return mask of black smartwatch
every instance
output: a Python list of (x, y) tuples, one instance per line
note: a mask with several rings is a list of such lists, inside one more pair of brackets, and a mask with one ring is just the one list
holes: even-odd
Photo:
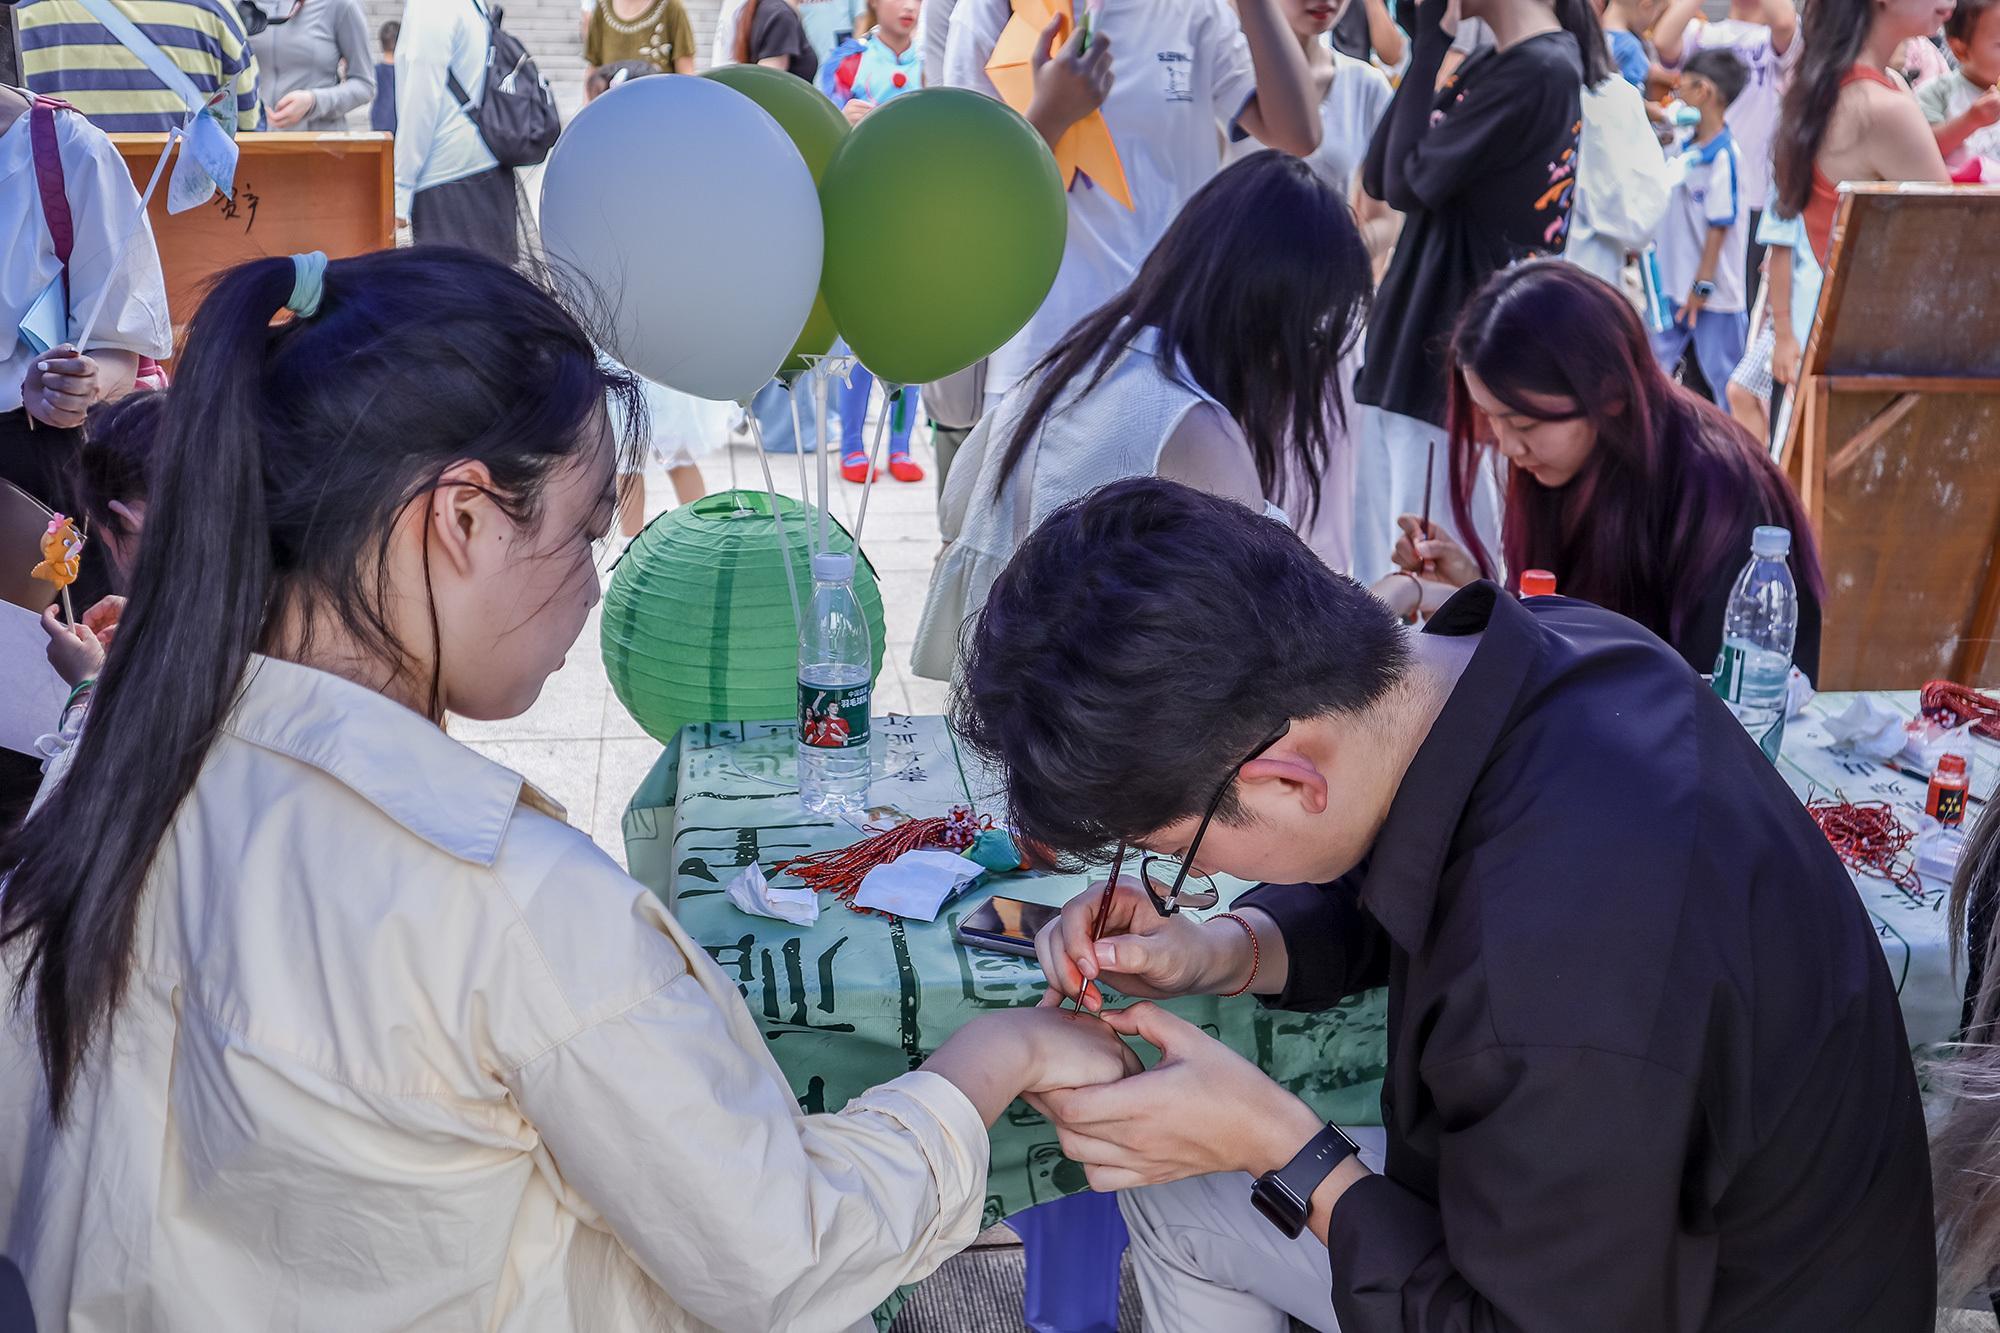
[(1359, 1147), (1335, 1125), (1328, 1123), (1285, 1167), (1260, 1176), (1251, 1187), (1251, 1201), (1260, 1213), (1289, 1238), (1297, 1238), (1306, 1228), (1312, 1194), (1335, 1167), (1351, 1155), (1358, 1155)]

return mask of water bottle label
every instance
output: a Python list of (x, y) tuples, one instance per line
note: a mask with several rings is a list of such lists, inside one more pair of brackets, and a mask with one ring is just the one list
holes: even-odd
[(1713, 677), (1713, 690), (1726, 702), (1740, 702), (1744, 679), (1747, 653), (1742, 649), (1725, 643), (1718, 655)]
[(869, 740), (869, 720), (872, 698), (872, 683), (835, 687), (816, 685), (800, 680), (799, 685), (799, 735), (804, 744), (822, 748), (841, 749), (865, 747)]

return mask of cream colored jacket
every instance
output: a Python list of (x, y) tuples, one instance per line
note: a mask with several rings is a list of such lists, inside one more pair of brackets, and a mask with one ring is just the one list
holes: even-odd
[(898, 1284), (922, 1277), (976, 1234), (989, 1151), (982, 1119), (958, 1089), (935, 1074), (909, 1073), (830, 1114), (803, 1115), (735, 987), (657, 902), (530, 787), (387, 698), (333, 676), (277, 660), (253, 659), (245, 692), (159, 851), (141, 905), (132, 978), (110, 1042), (94, 1048), (65, 1131), (50, 1124), (29, 1013), (12, 1013), (0, 1036), (0, 1250), (23, 1265), (42, 1330), (833, 1330), (850, 1328)]

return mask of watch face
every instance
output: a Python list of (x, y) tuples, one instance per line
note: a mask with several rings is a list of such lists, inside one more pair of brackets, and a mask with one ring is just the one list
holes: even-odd
[(1278, 1181), (1265, 1176), (1253, 1184), (1251, 1195), (1253, 1206), (1288, 1238), (1295, 1239), (1304, 1231), (1308, 1208)]

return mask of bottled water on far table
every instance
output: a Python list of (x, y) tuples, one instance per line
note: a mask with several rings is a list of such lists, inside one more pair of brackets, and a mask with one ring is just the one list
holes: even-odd
[(1786, 562), (1792, 535), (1783, 527), (1761, 526), (1753, 531), (1752, 554), (1734, 584), (1725, 615), (1723, 641), (1714, 670), (1714, 688), (1774, 762), (1782, 739), (1787, 691), (1799, 612), (1797, 591)]
[(869, 725), (872, 697), (872, 646), (869, 628), (852, 585), (854, 558), (850, 553), (824, 553), (813, 558), (813, 586), (810, 604), (804, 611), (799, 657), (798, 779), (802, 807), (816, 814), (859, 810), (865, 807), (870, 778)]

